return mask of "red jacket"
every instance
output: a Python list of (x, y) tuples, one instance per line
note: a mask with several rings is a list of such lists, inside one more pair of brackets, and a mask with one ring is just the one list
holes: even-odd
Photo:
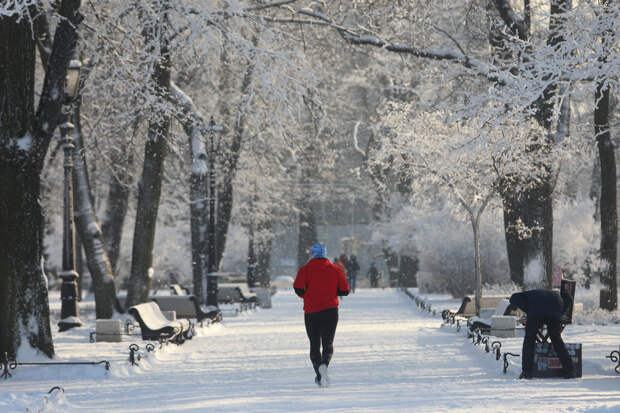
[(312, 313), (338, 307), (338, 295), (348, 295), (350, 289), (343, 271), (327, 259), (312, 259), (299, 269), (297, 276), (293, 285), (297, 294), (301, 296), (304, 300), (304, 313)]

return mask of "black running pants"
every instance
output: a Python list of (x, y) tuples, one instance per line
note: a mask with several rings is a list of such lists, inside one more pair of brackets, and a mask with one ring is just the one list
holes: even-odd
[[(310, 358), (317, 375), (319, 364), (327, 364), (328, 366), (333, 354), (333, 342), (338, 321), (338, 308), (334, 308), (304, 315), (306, 331), (310, 342)], [(322, 345), (322, 354), (321, 351), (321, 343)]]

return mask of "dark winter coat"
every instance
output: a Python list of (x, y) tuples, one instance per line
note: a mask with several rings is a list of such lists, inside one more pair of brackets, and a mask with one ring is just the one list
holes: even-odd
[(355, 256), (352, 256), (348, 263), (347, 270), (347, 272), (351, 273), (351, 275), (356, 275), (360, 268), (359, 264)]
[(560, 320), (565, 313), (570, 307), (572, 303), (572, 299), (570, 295), (564, 291), (560, 292), (555, 290), (539, 289), (535, 289), (513, 294), (510, 299), (510, 303), (524, 311), (528, 317), (547, 318), (556, 320)]

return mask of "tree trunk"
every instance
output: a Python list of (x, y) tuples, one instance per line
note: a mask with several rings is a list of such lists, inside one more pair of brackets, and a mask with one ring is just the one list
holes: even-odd
[(179, 110), (176, 115), (176, 119), (180, 122), (187, 136), (192, 160), (190, 180), (190, 215), (193, 292), (202, 305), (207, 292), (203, 290), (203, 283), (208, 273), (208, 256), (207, 252), (208, 240), (208, 201), (207, 173), (208, 169), (206, 149), (203, 142), (204, 138), (203, 132), (207, 126), (203, 118), (190, 97), (183, 92), (174, 82), (171, 86), (170, 99)]
[(249, 227), (248, 242), (248, 248), (247, 271), (247, 282), (249, 287), (254, 288), (257, 280), (257, 259), (255, 250), (254, 245), (255, 245), (253, 225), (251, 223)]
[(474, 242), (475, 280), (475, 304), (476, 314), (480, 314), (480, 300), (482, 292), (482, 275), (480, 253), (480, 240), (479, 221), (473, 215), (469, 217), (471, 222), (473, 233)]
[[(503, 205), (504, 229), (508, 262), (511, 281), (519, 286), (523, 286), (524, 278), (524, 253), (525, 243), (519, 233), (518, 228), (522, 223), (521, 219), (523, 203), (522, 191), (516, 189), (518, 177), (513, 175), (501, 177), (500, 191)], [(506, 26), (511, 27), (510, 33), (516, 29), (518, 37), (523, 41), (530, 36), (530, 9), (529, 0), (524, 0), (524, 24), (520, 31), (518, 25), (510, 25), (508, 21), (504, 20), (505, 25), (501, 24), (502, 17), (499, 11), (502, 7), (502, 2), (489, 3), (487, 8), (490, 18), (488, 39), (493, 52), (493, 59), (496, 64), (504, 65), (512, 61), (514, 57), (511, 50), (505, 47), (506, 43), (506, 34), (504, 30)]]
[(9, 152), (3, 146), (0, 153), (0, 225), (2, 229), (0, 235), (0, 357), (6, 352), (11, 358), (15, 358), (19, 347), (26, 345), (21, 339), (25, 338), (31, 346), (51, 358), (54, 354), (49, 316), (47, 280), (42, 268), (43, 244), (43, 218), (39, 200), (40, 179), (38, 167), (30, 162), (22, 159), (23, 154)]
[[(154, 240), (158, 211), (161, 195), (161, 190), (165, 156), (167, 152), (167, 142), (170, 125), (170, 115), (155, 105), (149, 125), (147, 141), (145, 147), (144, 166), (138, 189), (138, 201), (133, 243), (131, 273), (128, 285), (127, 300), (127, 307), (147, 301), (151, 284)], [(155, 64), (151, 81), (158, 93), (162, 103), (169, 100), (170, 86), (170, 56), (166, 37), (163, 33), (165, 28), (163, 16), (158, 22), (153, 22), (146, 28), (147, 36), (147, 43), (159, 36), (158, 41), (152, 42), (158, 44), (160, 48), (157, 52), (160, 57)]]
[[(28, 18), (20, 16), (4, 16), (0, 21), (0, 226), (0, 322), (0, 357), (4, 358), (5, 353), (11, 358), (15, 358), (25, 338), (30, 346), (51, 358), (55, 354), (50, 325), (47, 280), (43, 271), (43, 217), (39, 202), (40, 194), (40, 178), (44, 161), (53, 133), (61, 118), (62, 85), (70, 58), (74, 52), (77, 39), (76, 30), (81, 18), (78, 12), (80, 5), (79, 0), (63, 0), (58, 6), (58, 12), (61, 18), (56, 30), (37, 112), (34, 111), (35, 45), (31, 23)], [(37, 15), (39, 11), (35, 5), (29, 9), (31, 17)]]
[[(254, 64), (250, 63), (244, 75), (241, 87), (241, 100), (238, 105), (237, 109), (237, 113), (231, 145), (226, 152), (226, 158), (223, 162), (221, 169), (224, 173), (223, 179), (218, 192), (217, 206), (216, 243), (216, 260), (218, 269), (224, 252), (234, 203), (233, 194), (233, 182), (236, 176), (238, 160), (240, 156), (241, 152), (245, 129), (246, 114), (249, 109), (248, 95), (254, 72)], [(222, 108), (226, 106), (226, 102), (221, 102), (221, 114), (225, 122), (228, 122), (231, 117), (229, 111)], [(258, 43), (258, 39), (255, 35), (252, 39), (253, 46), (257, 47)], [(222, 80), (222, 88), (227, 87), (228, 81), (224, 77)], [(222, 58), (222, 64), (226, 64), (227, 60), (224, 55)]]
[(510, 191), (504, 191), (502, 198), (503, 206), (504, 226), (508, 261), (511, 281), (519, 286), (523, 286), (524, 281), (523, 266), (523, 243), (517, 230), (518, 222), (521, 214), (520, 209), (521, 205), (519, 201), (519, 194), (511, 193), (507, 193)]
[[(82, 302), (83, 296), (83, 283), (85, 271), (85, 266), (83, 252), (83, 245), (79, 233), (75, 233), (75, 245), (76, 253), (75, 257), (76, 267), (76, 271), (79, 275), (79, 278), (75, 281), (77, 281), (77, 285), (78, 293), (77, 300)], [(73, 188), (78, 187), (74, 179)]]
[[(528, 228), (533, 229), (531, 236), (525, 240), (524, 255), (524, 287), (529, 288), (539, 287), (544, 288), (551, 288), (553, 281), (552, 243), (553, 239), (553, 217), (551, 173), (551, 165), (544, 165), (545, 172), (538, 182), (525, 191), (523, 215), (522, 220)], [(545, 158), (558, 132), (552, 132), (552, 123), (555, 101), (558, 91), (557, 83), (552, 83), (544, 91), (535, 104), (536, 110), (535, 117), (538, 123), (546, 129), (546, 136), (540, 138), (540, 146), (536, 145), (533, 149), (535, 159)], [(552, 47), (562, 43), (564, 39), (562, 34), (565, 26), (565, 18), (562, 14), (570, 9), (571, 0), (551, 0), (549, 25), (550, 33), (547, 43)], [(541, 156), (535, 155), (540, 152)]]
[[(263, 237), (257, 245), (258, 248), (256, 272), (256, 280), (261, 287), (270, 287), (270, 267), (272, 248), (273, 241), (271, 235)], [(271, 230), (271, 223), (266, 223), (261, 226), (261, 233)]]
[(73, 138), (74, 147), (73, 152), (74, 166), (73, 170), (75, 183), (75, 215), (78, 232), (86, 254), (87, 264), (92, 280), (96, 306), (96, 316), (99, 320), (112, 318), (116, 301), (116, 293), (113, 272), (104, 247), (103, 235), (91, 202), (89, 184), (86, 172), (86, 166), (83, 154), (83, 142), (80, 124), (79, 102), (75, 102), (76, 108), (74, 112), (74, 122), (75, 126)]
[[(232, 182), (236, 173), (236, 160), (231, 159), (234, 155), (231, 148), (225, 148), (217, 153), (216, 160), (220, 173), (220, 181), (217, 186), (217, 199), (216, 216), (215, 220), (216, 224), (215, 231), (216, 236), (215, 249), (215, 268), (219, 268), (225, 247), (228, 228), (231, 216), (233, 201), (233, 193)], [(219, 111), (220, 121), (225, 127), (224, 132), (220, 134), (219, 138), (220, 142), (228, 141), (227, 134), (232, 132), (235, 135), (233, 139), (237, 140), (236, 129), (231, 130), (230, 126), (234, 121), (231, 115), (231, 80), (230, 59), (228, 55), (228, 44), (225, 44), (220, 53), (220, 62), (221, 71), (218, 84), (220, 98), (217, 105)], [(236, 156), (238, 159), (238, 152)]]
[(600, 211), (601, 173), (600, 156), (597, 152), (593, 162), (591, 182), (589, 194), (590, 199), (594, 202), (594, 206), (595, 210), (593, 215), (594, 219), (597, 223), (600, 222)]
[(418, 260), (416, 257), (412, 257), (405, 255), (401, 254), (400, 259), (400, 269), (399, 269), (403, 283), (403, 287), (408, 288), (413, 288), (418, 287), (416, 275), (418, 271)]
[[(512, 195), (504, 196), (504, 207), (508, 206), (512, 209), (505, 216), (505, 225), (508, 253), (512, 281), (519, 280), (523, 274), (525, 288), (540, 287), (551, 288), (552, 278), (552, 249), (553, 225), (551, 165), (544, 165), (545, 175), (535, 182), (528, 182), (528, 188), (523, 191), (521, 200), (517, 202)], [(540, 142), (531, 147), (528, 154), (533, 159), (543, 159), (549, 146), (553, 144), (554, 137), (562, 134), (561, 130), (552, 133), (552, 121), (554, 114), (554, 101), (558, 91), (557, 84), (551, 83), (533, 105), (535, 110), (534, 118), (546, 131), (546, 136), (540, 138)], [(529, 39), (530, 13), (530, 1), (524, 2), (525, 14), (523, 20), (512, 9), (510, 2), (506, 0), (495, 0), (496, 9), (506, 25), (508, 32), (515, 34), (522, 40)], [(562, 13), (570, 9), (570, 0), (551, 0), (549, 25), (550, 33), (547, 44), (553, 47), (559, 44), (564, 40), (562, 36), (565, 22)], [(523, 239), (516, 239), (510, 231), (519, 220), (514, 218), (513, 213), (520, 214), (522, 224), (530, 229), (532, 235)], [(497, 51), (501, 52), (501, 41), (494, 45), (498, 47)], [(527, 61), (528, 57), (524, 55), (523, 60)], [(504, 188), (503, 193), (509, 193)], [(502, 37), (501, 32), (496, 35)], [(561, 122), (559, 128), (564, 126)]]
[[(610, 87), (602, 79), (597, 85), (595, 96), (594, 123), (596, 140), (599, 152), (601, 180), (600, 203), (601, 243), (600, 250), (601, 262), (600, 267), (601, 277), (601, 283), (605, 287), (601, 290), (600, 301), (600, 308), (612, 311), (617, 309), (617, 222), (617, 198), (616, 191), (617, 181), (615, 157), (615, 147), (611, 138), (610, 123)], [(604, 65), (607, 60), (606, 56), (601, 59)], [(603, 1), (605, 5), (609, 1)]]
[(525, 245), (520, 234), (520, 228), (523, 224), (521, 221), (522, 214), (521, 210), (524, 205), (522, 191), (518, 190), (518, 182), (514, 182), (520, 178), (515, 175), (502, 177), (499, 187), (503, 205), (504, 228), (506, 243), (508, 261), (511, 281), (517, 285), (522, 287), (524, 283), (523, 258)]
[(317, 242), (317, 232), (314, 215), (310, 199), (306, 197), (298, 204), (299, 212), (298, 242), (297, 263), (298, 268), (306, 264), (310, 257), (309, 252), (313, 244)]
[[(106, 209), (102, 219), (102, 230), (109, 261), (114, 274), (118, 275), (118, 264), (124, 224), (128, 209), (131, 189), (131, 175), (129, 171), (133, 165), (133, 151), (129, 150), (127, 154), (123, 153), (118, 156), (114, 163), (117, 167), (110, 178)], [(133, 135), (136, 134), (141, 119), (137, 117), (134, 123)]]
[[(118, 263), (122, 238), (123, 228), (129, 204), (130, 187), (128, 186), (128, 182), (130, 175), (124, 171), (113, 174), (110, 178), (106, 209), (102, 219), (102, 231), (111, 268), (115, 274), (118, 272)], [(133, 156), (130, 156), (125, 166), (128, 167), (133, 163)]]
[(216, 268), (219, 268), (226, 245), (227, 235), (229, 228), (232, 215), (232, 210), (234, 205), (233, 192), (233, 186), (232, 181), (237, 171), (223, 171), (225, 175), (223, 178), (223, 182), (219, 185), (218, 192), (216, 214), (217, 212), (216, 223)]
[[(49, 309), (45, 276), (42, 269), (43, 245), (43, 217), (39, 202), (40, 184), (40, 167), (29, 152), (35, 123), (34, 106), (35, 45), (27, 18), (18, 22), (16, 17), (3, 17), (0, 21), (0, 216), (0, 304), (0, 359), (7, 353), (10, 358), (15, 358), (24, 336), (32, 346), (52, 358), (54, 352), (49, 317)], [(21, 141), (26, 145), (22, 151), (18, 145)], [(35, 323), (30, 324), (31, 318)]]
[[(195, 169), (196, 159), (194, 159), (190, 180), (190, 215), (191, 237), (191, 254), (192, 264), (193, 292), (202, 305), (207, 292), (203, 290), (203, 281), (205, 281), (208, 272), (207, 251), (207, 228), (208, 206), (207, 181), (205, 172)], [(207, 159), (202, 159), (205, 163)]]
[(160, 199), (164, 164), (167, 148), (167, 138), (169, 127), (169, 120), (163, 119), (159, 121), (153, 121), (149, 126), (148, 139), (146, 144), (143, 170), (138, 189), (138, 200), (133, 243), (131, 273), (128, 286), (127, 301), (127, 307), (147, 301), (151, 283), (154, 241), (156, 224)]
[(530, 235), (522, 241), (524, 285), (524, 289), (541, 288), (551, 288), (552, 282), (552, 255), (551, 250), (552, 246), (553, 224), (551, 187), (548, 175), (538, 183), (534, 184), (533, 188), (525, 189), (524, 200), (521, 211), (521, 219), (524, 225), (528, 228)]

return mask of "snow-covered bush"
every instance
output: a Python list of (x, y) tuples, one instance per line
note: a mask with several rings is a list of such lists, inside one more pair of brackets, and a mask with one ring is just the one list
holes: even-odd
[[(373, 227), (373, 241), (401, 253), (414, 250), (419, 260), (418, 284), (422, 292), (431, 293), (450, 293), (456, 296), (475, 292), (475, 276), (473, 236), (470, 222), (455, 218), (456, 214), (447, 207), (437, 205), (433, 208), (423, 208), (419, 205), (414, 206), (403, 200), (393, 200), (390, 206), (392, 212), (391, 217)], [(510, 278), (506, 255), (506, 250), (501, 211), (497, 208), (490, 208), (481, 220), (481, 260), (484, 284), (498, 284), (509, 283)]]
[[(449, 211), (438, 210), (425, 218), (417, 221), (415, 237), (419, 253), (420, 271), (418, 277), (418, 282), (422, 291), (429, 292), (448, 292), (455, 296), (461, 296), (467, 293), (473, 293), (475, 288), (475, 273), (473, 239), (471, 225), (467, 222), (457, 221)], [(481, 261), (483, 280), (483, 284), (509, 283), (509, 271), (507, 262), (505, 240), (502, 227), (501, 215), (496, 211), (492, 210), (482, 217), (481, 226)]]

